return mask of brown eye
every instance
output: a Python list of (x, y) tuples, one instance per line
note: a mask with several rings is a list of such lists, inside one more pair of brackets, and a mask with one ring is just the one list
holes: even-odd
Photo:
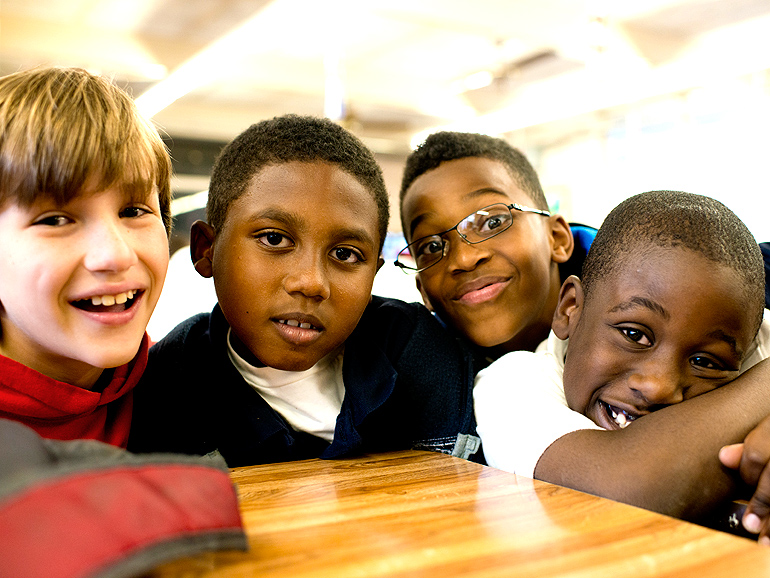
[(334, 258), (340, 261), (347, 263), (355, 263), (363, 261), (363, 257), (356, 251), (350, 248), (344, 247), (338, 247), (333, 250)]
[(721, 369), (723, 368), (708, 357), (702, 355), (691, 357), (691, 362), (694, 366), (705, 369)]
[(265, 231), (256, 235), (256, 239), (263, 245), (272, 248), (287, 248), (292, 246), (293, 244), (292, 240), (287, 236), (277, 231)]
[(120, 213), (119, 216), (122, 218), (137, 218), (145, 215), (151, 212), (142, 207), (136, 206), (125, 207)]
[(43, 225), (53, 227), (60, 227), (72, 222), (69, 218), (63, 215), (51, 215), (40, 219), (34, 222), (34, 225)]
[(617, 327), (618, 331), (623, 335), (625, 339), (641, 346), (647, 347), (651, 346), (653, 342), (652, 339), (647, 336), (645, 332), (634, 327)]

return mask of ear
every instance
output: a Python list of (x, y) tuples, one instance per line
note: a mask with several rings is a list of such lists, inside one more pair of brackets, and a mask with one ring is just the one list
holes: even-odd
[(379, 271), (383, 265), (384, 265), (385, 261), (381, 254), (380, 254), (378, 258), (376, 270), (376, 272), (380, 272)]
[(422, 297), (423, 301), (425, 305), (429, 311), (434, 312), (434, 309), (430, 302), (430, 300), (427, 294), (424, 290), (421, 283), (420, 279), (419, 274), (415, 277), (416, 286)]
[(574, 330), (580, 318), (584, 303), (584, 293), (582, 288), (582, 284), (578, 277), (572, 275), (566, 279), (561, 288), (558, 302), (552, 323), (552, 329), (559, 339), (567, 339)]
[(570, 227), (562, 215), (552, 215), (549, 219), (549, 223), (551, 231), (551, 257), (553, 262), (560, 263), (566, 262), (571, 256), (574, 249), (574, 239)]
[(191, 228), (191, 243), (190, 248), (192, 261), (197, 272), (203, 277), (209, 278), (213, 276), (213, 267), (212, 265), (215, 235), (214, 229), (207, 223), (198, 219), (193, 224)]

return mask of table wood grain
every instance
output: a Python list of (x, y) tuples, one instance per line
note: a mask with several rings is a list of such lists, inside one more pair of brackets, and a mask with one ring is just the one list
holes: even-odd
[(338, 460), (310, 460), (233, 469), (232, 478), (238, 489), (243, 519), (249, 537), (250, 552), (210, 552), (164, 565), (151, 574), (151, 578), (228, 577), (346, 578), (351, 577), (612, 577), (737, 577), (770, 576), (770, 549), (748, 540), (622, 504), (437, 453), (409, 451)]

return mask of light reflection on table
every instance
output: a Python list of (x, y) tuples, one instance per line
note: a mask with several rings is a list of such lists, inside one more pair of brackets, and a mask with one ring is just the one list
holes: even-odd
[(231, 478), (238, 485), (243, 519), (250, 541), (250, 551), (205, 554), (164, 565), (150, 575), (154, 578), (188, 577), (369, 577), (418, 576), (425, 577), (472, 576), (477, 577), (620, 576), (733, 577), (770, 576), (770, 550), (751, 541), (650, 512), (436, 453), (411, 451), (365, 456), (348, 460), (310, 460), (234, 469)]

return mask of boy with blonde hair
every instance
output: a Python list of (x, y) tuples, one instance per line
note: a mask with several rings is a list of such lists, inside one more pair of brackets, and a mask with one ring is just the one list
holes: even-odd
[(0, 79), (0, 246), (4, 247), (0, 257), (0, 416), (26, 424), (46, 438), (65, 439), (91, 438), (126, 447), (132, 412), (132, 390), (147, 363), (148, 338), (145, 329), (160, 294), (168, 262), (168, 235), (170, 227), (170, 157), (156, 129), (140, 115), (129, 96), (106, 80), (80, 69), (48, 68), (15, 73)]

